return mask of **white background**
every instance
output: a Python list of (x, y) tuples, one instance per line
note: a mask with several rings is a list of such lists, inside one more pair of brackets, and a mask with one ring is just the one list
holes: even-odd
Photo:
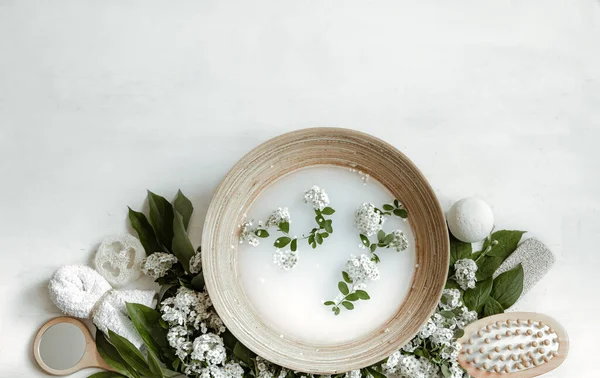
[(395, 145), (416, 162), (434, 187), (444, 207), (463, 196), (480, 195), (494, 207), (498, 228), (525, 229), (542, 239), (556, 253), (558, 261), (551, 273), (530, 292), (518, 308), (550, 314), (564, 324), (571, 337), (571, 352), (565, 364), (547, 377), (600, 377), (597, 344), (599, 311), (600, 155), (600, 2), (592, 0), (484, 0), (359, 1), (297, 0), (249, 1), (156, 1), (152, 0), (58, 1), (0, 0), (0, 377), (42, 377), (31, 358), (31, 341), (38, 326), (59, 313), (47, 297), (46, 284), (52, 272), (62, 264), (87, 263), (103, 236), (126, 231), (126, 205), (141, 208), (147, 188), (170, 197), (180, 188), (194, 201), (193, 242), (197, 245), (206, 208), (219, 180), (242, 155), (261, 142), (286, 131), (313, 126), (338, 126), (366, 131)]

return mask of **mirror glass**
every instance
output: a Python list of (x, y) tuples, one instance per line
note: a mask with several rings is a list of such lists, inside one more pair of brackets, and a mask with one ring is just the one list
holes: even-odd
[(74, 366), (80, 361), (84, 354), (85, 350), (85, 337), (80, 328), (75, 325), (68, 323), (59, 323), (52, 326), (45, 331), (41, 338), (39, 348), (39, 354), (44, 363), (49, 367), (56, 370), (63, 370), (68, 369)]

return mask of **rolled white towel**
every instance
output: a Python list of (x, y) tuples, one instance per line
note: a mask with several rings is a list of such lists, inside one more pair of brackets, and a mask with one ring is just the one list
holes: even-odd
[(126, 303), (139, 303), (153, 308), (155, 291), (129, 290), (114, 291), (109, 283), (100, 274), (90, 267), (73, 265), (59, 268), (54, 274), (49, 284), (50, 297), (57, 307), (67, 315), (82, 318), (91, 318), (94, 323), (101, 331), (105, 332), (109, 329), (132, 342), (138, 348), (144, 344), (132, 323), (127, 316)]

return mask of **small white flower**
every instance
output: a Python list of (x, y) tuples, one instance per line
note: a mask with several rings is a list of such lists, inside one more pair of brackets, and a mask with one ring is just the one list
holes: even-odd
[(454, 335), (453, 331), (447, 328), (439, 328), (431, 335), (430, 339), (432, 343), (445, 346), (448, 346), (452, 340)]
[(442, 293), (442, 297), (439, 303), (439, 307), (443, 310), (451, 311), (461, 305), (460, 296), (460, 291), (457, 289), (444, 289)]
[(267, 220), (266, 225), (266, 227), (270, 227), (277, 226), (281, 223), (291, 223), (291, 218), (290, 213), (287, 207), (282, 208), (280, 207), (271, 214)]
[(174, 349), (177, 356), (182, 360), (183, 360), (188, 356), (192, 349), (192, 343), (187, 340), (188, 330), (184, 327), (180, 326), (170, 327), (167, 334), (167, 340), (170, 346)]
[(202, 253), (198, 252), (193, 256), (192, 256), (189, 262), (189, 265), (190, 273), (195, 274), (199, 273), (202, 269), (202, 263), (201, 254)]
[(360, 233), (365, 235), (370, 236), (376, 233), (382, 229), (385, 218), (380, 212), (375, 210), (375, 206), (371, 203), (364, 203), (358, 207), (355, 213), (355, 222), (356, 226)]
[(393, 231), (394, 238), (390, 244), (389, 243), (390, 247), (395, 248), (398, 252), (406, 250), (408, 247), (408, 240), (404, 233), (400, 230), (398, 229)]
[(327, 194), (324, 189), (321, 189), (317, 186), (313, 186), (313, 187), (305, 191), (304, 198), (304, 202), (312, 205), (314, 209), (318, 210), (322, 210), (329, 205), (329, 198)]
[(455, 271), (456, 282), (460, 285), (461, 289), (465, 290), (475, 288), (477, 280), (476, 279), (476, 273), (478, 269), (477, 264), (471, 259), (465, 258), (467, 259), (461, 259), (456, 261), (454, 265)]
[(253, 226), (253, 221), (248, 221), (250, 222), (245, 222), (241, 227), (240, 239), (240, 243), (247, 242), (252, 246), (257, 247), (260, 243), (259, 238), (257, 237), (255, 233), (257, 229)]
[(361, 378), (361, 374), (360, 370), (351, 370), (353, 371), (346, 372), (344, 378)]
[(143, 260), (141, 264), (141, 268), (143, 273), (157, 279), (165, 276), (168, 271), (178, 262), (177, 258), (173, 255), (168, 253), (160, 252), (155, 252)]
[(419, 337), (423, 339), (429, 338), (438, 328), (437, 326), (432, 319), (428, 319), (426, 323), (422, 326), (418, 334)]
[(193, 349), (190, 355), (192, 359), (197, 361), (206, 362), (210, 365), (217, 365), (223, 363), (226, 358), (226, 351), (221, 338), (215, 334), (209, 333), (198, 336), (193, 343)]
[(363, 254), (357, 258), (358, 257), (351, 256), (349, 260), (347, 261), (345, 270), (355, 284), (363, 284), (369, 281), (377, 280), (379, 277), (379, 271), (377, 266), (367, 255)]
[(292, 269), (297, 263), (299, 258), (298, 255), (298, 251), (284, 250), (277, 249), (273, 256), (273, 260), (274, 264), (278, 265), (282, 269), (288, 271)]

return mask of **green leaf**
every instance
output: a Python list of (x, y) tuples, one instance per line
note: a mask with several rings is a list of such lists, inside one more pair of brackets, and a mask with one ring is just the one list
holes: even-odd
[(255, 234), (255, 235), (261, 238), (265, 238), (269, 237), (269, 234), (267, 230), (263, 229), (258, 229), (254, 232)]
[(163, 371), (160, 364), (152, 351), (148, 351), (147, 362), (151, 372), (153, 373), (152, 377), (160, 378), (164, 378)]
[(393, 203), (396, 208), (399, 208), (400, 204), (398, 200), (396, 199), (394, 199)]
[(286, 246), (291, 242), (291, 238), (287, 237), (288, 236), (284, 236), (279, 238), (274, 242), (274, 246), (277, 248), (282, 248)]
[(452, 268), (456, 261), (467, 258), (470, 258), (472, 253), (472, 245), (469, 243), (465, 243), (455, 238), (454, 236), (450, 235), (450, 261), (449, 263)]
[(152, 373), (147, 365), (144, 357), (138, 349), (133, 344), (123, 337), (108, 329), (110, 341), (117, 350), (122, 358), (129, 365), (134, 368), (136, 372), (143, 376), (152, 376)]
[(521, 263), (514, 268), (499, 275), (493, 280), (493, 287), (490, 295), (505, 309), (509, 308), (518, 300), (521, 295), (523, 290), (524, 272)]
[(166, 336), (167, 332), (160, 324), (161, 316), (160, 312), (152, 308), (136, 303), (126, 303), (127, 312), (144, 343), (150, 352), (154, 353), (155, 356), (160, 356), (165, 355), (165, 352), (170, 350)]
[(163, 197), (148, 191), (148, 196), (150, 212), (150, 222), (153, 228), (159, 242), (170, 251), (173, 238), (173, 229), (174, 211), (172, 205)]
[(187, 231), (189, 224), (193, 210), (193, 206), (191, 202), (188, 198), (184, 196), (180, 189), (174, 201), (174, 207), (177, 212), (182, 215), (184, 227)]
[(116, 348), (107, 340), (105, 336), (101, 331), (97, 330), (96, 333), (96, 346), (99, 353), (103, 360), (109, 365), (120, 373), (129, 378), (139, 378), (139, 376), (132, 367), (127, 364), (120, 355)]
[(408, 211), (405, 209), (396, 209), (393, 211), (394, 215), (395, 215), (402, 218), (407, 218), (408, 216)]
[(114, 372), (105, 371), (103, 372), (98, 372), (87, 377), (89, 378), (108, 378), (125, 377), (124, 375)]
[(366, 291), (362, 290), (356, 290), (356, 294), (358, 295), (359, 299), (364, 300), (369, 300), (370, 298), (369, 294)]
[(477, 283), (475, 288), (466, 290), (464, 294), (463, 301), (466, 306), (471, 310), (479, 312), (488, 300), (492, 289), (492, 279), (490, 278), (483, 281)]
[(177, 258), (187, 272), (189, 272), (189, 262), (191, 258), (195, 255), (195, 251), (189, 239), (184, 226), (182, 217), (179, 213), (175, 213), (175, 217), (172, 223), (173, 229), (172, 249), (173, 253)]
[(280, 230), (287, 234), (289, 231), (289, 222), (283, 222), (278, 225), (278, 226)]
[(516, 231), (503, 230), (492, 233), (491, 237), (492, 241), (498, 241), (495, 245), (486, 239), (482, 248), (484, 250), (489, 246), (491, 246), (491, 250), (477, 261), (478, 269), (476, 276), (478, 281), (491, 277), (498, 268), (515, 250), (522, 236), (526, 232), (522, 231)]
[(383, 243), (387, 245), (388, 245), (392, 242), (394, 238), (394, 234), (392, 233), (391, 233), (387, 235), (384, 239)]
[(315, 218), (316, 223), (322, 228), (323, 228), (325, 224), (325, 220), (323, 216), (319, 214)]
[(333, 305), (335, 305), (335, 302), (331, 301), (327, 301), (323, 303), (325, 304), (324, 305), (328, 306)]
[(316, 241), (320, 246), (323, 242), (323, 239), (321, 235), (318, 233), (316, 233), (315, 236)]
[(372, 253), (377, 249), (377, 245), (375, 244), (371, 244), (370, 249), (371, 253)]
[(348, 273), (344, 271), (342, 271), (342, 275), (345, 282), (350, 283), (352, 283), (353, 282)]
[(251, 362), (251, 359), (254, 358), (254, 355), (248, 348), (238, 341), (235, 346), (233, 352), (235, 357), (236, 357), (247, 365), (250, 366)]
[(349, 310), (353, 310), (354, 309), (354, 305), (350, 302), (346, 301), (343, 301), (342, 304), (345, 308)]
[(295, 237), (291, 242), (291, 247), (290, 245), (291, 251), (296, 251), (297, 249), (297, 240)]
[(454, 333), (454, 338), (457, 339), (458, 339), (464, 336), (465, 333), (463, 329), (456, 329)]
[(157, 241), (156, 236), (152, 227), (143, 213), (135, 211), (128, 207), (129, 210), (128, 215), (131, 225), (137, 233), (139, 239), (145, 250), (147, 255), (149, 255), (155, 252), (160, 252), (164, 250)]
[(385, 204), (382, 206), (384, 210), (389, 211), (393, 211), (395, 209), (394, 206), (393, 206), (389, 204)]
[(326, 238), (329, 236), (329, 233), (325, 232), (321, 232), (323, 233), (320, 233), (321, 237), (325, 239)]
[(335, 307), (334, 306), (333, 311), (335, 315), (339, 315), (340, 311), (339, 307)]
[(359, 235), (362, 243), (365, 247), (369, 248), (371, 244), (367, 236), (363, 234), (361, 234)]
[(484, 317), (486, 317), (501, 313), (503, 313), (504, 309), (502, 305), (492, 297), (490, 297), (488, 301), (486, 303), (483, 308), (483, 313)]
[(329, 233), (333, 233), (332, 222), (332, 220), (327, 220), (325, 223), (324, 229)]
[(441, 370), (444, 377), (444, 378), (448, 378), (452, 377), (452, 374), (450, 370), (446, 364), (442, 364), (441, 366)]
[(160, 290), (158, 296), (158, 302), (162, 302), (162, 300), (165, 295), (168, 291), (174, 287), (178, 287), (180, 285), (172, 283), (174, 284), (165, 284), (160, 286)]
[(360, 299), (357, 293), (351, 293), (347, 295), (345, 299), (349, 301), (356, 301)]
[(383, 242), (383, 241), (385, 238), (386, 234), (383, 230), (379, 230), (377, 234), (377, 237), (379, 242)]
[(375, 378), (387, 378), (387, 376), (379, 372), (372, 367), (367, 367), (366, 369), (369, 374)]
[(451, 319), (455, 317), (455, 314), (453, 312), (449, 311), (440, 311), (439, 314), (446, 318)]
[(200, 292), (204, 290), (205, 284), (203, 273), (198, 273), (197, 275), (192, 278), (191, 283), (192, 288), (197, 291)]
[(350, 292), (349, 291), (348, 287), (346, 283), (342, 281), (341, 280), (338, 284), (338, 288), (340, 292), (344, 295), (346, 295)]
[(329, 207), (325, 207), (322, 211), (321, 209), (321, 213), (325, 215), (331, 215), (335, 213), (335, 210), (333, 208)]

